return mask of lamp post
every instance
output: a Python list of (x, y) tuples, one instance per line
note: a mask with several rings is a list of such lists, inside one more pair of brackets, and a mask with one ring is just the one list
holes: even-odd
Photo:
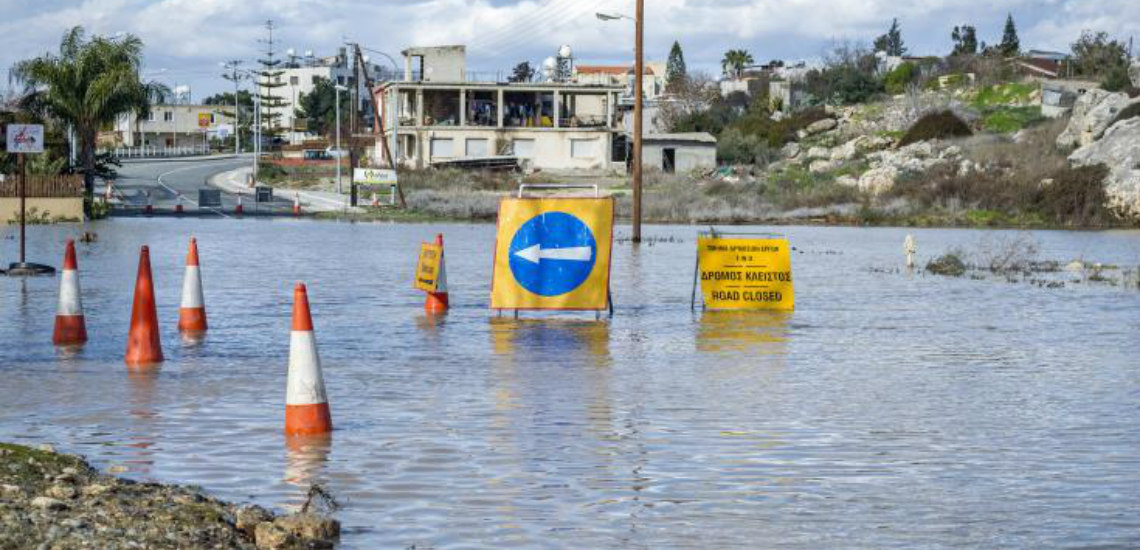
[(341, 173), (341, 145), (340, 136), (341, 132), (340, 125), (341, 121), (340, 110), (340, 92), (349, 90), (348, 88), (339, 84), (335, 84), (335, 106), (336, 128), (336, 186), (338, 194), (342, 194)]
[(243, 75), (239, 70), (238, 66), (243, 62), (240, 60), (231, 60), (229, 61), (219, 62), (219, 66), (232, 72), (228, 74), (224, 73), (222, 76), (228, 80), (232, 80), (234, 84), (234, 127), (235, 145), (234, 149), (235, 155), (240, 154), (240, 109), (238, 97), (239, 95), (239, 82)]
[[(635, 55), (633, 92), (634, 96), (634, 118), (632, 158), (633, 177), (632, 234), (631, 242), (637, 244), (641, 242), (642, 200), (642, 143), (643, 121), (643, 104), (642, 89), (644, 72), (643, 35), (644, 0), (636, 0), (634, 23), (635, 29)], [(630, 17), (622, 15), (596, 13), (596, 17), (603, 21), (607, 21)]]

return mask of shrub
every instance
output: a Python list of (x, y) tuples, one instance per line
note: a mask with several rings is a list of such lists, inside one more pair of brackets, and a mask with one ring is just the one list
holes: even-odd
[(927, 263), (926, 270), (934, 274), (955, 277), (960, 277), (966, 273), (966, 265), (960, 257), (960, 253), (951, 251)]
[(1039, 106), (1031, 106), (1027, 107), (1001, 107), (994, 109), (987, 114), (983, 120), (983, 127), (988, 131), (996, 133), (1012, 133), (1037, 123), (1044, 119)]
[(900, 141), (898, 145), (903, 146), (913, 143), (930, 140), (969, 136), (973, 134), (969, 126), (950, 110), (945, 110), (925, 115), (913, 124)]
[(1054, 173), (1052, 177), (1052, 183), (1041, 188), (1034, 207), (1040, 213), (1058, 223), (1086, 226), (1091, 225), (1101, 225), (1116, 218), (1107, 208), (1107, 196), (1103, 183), (1109, 172), (1108, 167), (1102, 164), (1074, 168), (1066, 167)]
[(884, 85), (887, 93), (894, 95), (902, 94), (906, 91), (906, 87), (917, 78), (918, 70), (916, 65), (910, 62), (904, 62), (885, 75), (884, 80)]
[(719, 138), (717, 145), (717, 157), (720, 162), (732, 164), (748, 164), (767, 165), (770, 156), (767, 137), (753, 134), (745, 134), (733, 127), (724, 131)]

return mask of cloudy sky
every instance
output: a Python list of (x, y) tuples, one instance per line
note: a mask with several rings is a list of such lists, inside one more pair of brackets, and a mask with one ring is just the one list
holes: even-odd
[[(632, 59), (632, 23), (623, 19), (603, 23), (594, 15), (598, 12), (632, 15), (632, 0), (0, 0), (0, 71), (6, 71), (15, 61), (56, 49), (62, 32), (77, 24), (99, 34), (135, 33), (146, 42), (146, 68), (168, 84), (191, 84), (196, 99), (231, 86), (219, 77), (218, 61), (244, 58), (248, 66), (259, 56), (267, 18), (276, 22), (281, 46), (328, 56), (347, 39), (398, 58), (400, 49), (412, 45), (468, 44), (469, 71), (505, 71), (519, 61), (539, 62), (563, 43), (571, 44), (580, 63), (621, 63)], [(907, 47), (915, 54), (941, 54), (950, 50), (950, 29), (961, 22), (976, 25), (981, 41), (998, 42), (1006, 13), (1012, 13), (1018, 25), (1023, 48), (1066, 50), (1083, 29), (1103, 30), (1127, 42), (1132, 35), (1140, 40), (1140, 0), (646, 0), (646, 46), (649, 59), (664, 59), (673, 40), (680, 41), (690, 67), (715, 72), (725, 49), (746, 48), (758, 61), (816, 59), (835, 42), (868, 42), (886, 30), (892, 17), (900, 19)], [(0, 89), (10, 87), (6, 78), (0, 80)]]

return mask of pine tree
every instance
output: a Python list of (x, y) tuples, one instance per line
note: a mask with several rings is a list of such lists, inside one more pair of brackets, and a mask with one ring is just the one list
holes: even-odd
[(684, 82), (687, 77), (687, 69), (682, 49), (678, 42), (675, 41), (670, 51), (667, 63), (666, 72), (666, 88), (671, 91), (677, 90)]
[(1020, 44), (1015, 24), (1011, 13), (1008, 14), (1004, 29), (1003, 36), (999, 49), (1002, 55), (1008, 57), (1017, 56), (1020, 52)]
[(284, 98), (274, 93), (276, 89), (286, 85), (280, 77), (285, 72), (278, 67), (283, 61), (276, 57), (274, 35), (275, 26), (272, 20), (267, 20), (266, 25), (268, 33), (268, 39), (261, 41), (266, 44), (266, 57), (258, 60), (261, 66), (261, 70), (257, 72), (258, 79), (259, 95), (261, 106), (261, 121), (262, 135), (271, 140), (281, 134), (282, 130), (280, 122), (284, 108), (287, 104)]
[(874, 49), (877, 51), (882, 51), (891, 56), (901, 56), (905, 54), (907, 50), (903, 42), (901, 31), (897, 18), (894, 18), (890, 28), (887, 33), (876, 38), (874, 42)]
[(975, 27), (971, 25), (964, 25), (960, 27), (954, 27), (952, 34), (952, 39), (954, 43), (954, 48), (951, 55), (976, 55), (978, 49), (978, 45)]

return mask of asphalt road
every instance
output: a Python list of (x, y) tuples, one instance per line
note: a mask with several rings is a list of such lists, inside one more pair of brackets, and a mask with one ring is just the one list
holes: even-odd
[[(143, 215), (149, 191), (156, 215), (172, 215), (181, 195), (185, 215), (222, 216), (233, 216), (237, 201), (237, 195), (222, 191), (222, 206), (218, 208), (200, 208), (198, 204), (198, 190), (203, 189), (217, 189), (206, 184), (212, 175), (250, 165), (251, 158), (247, 156), (239, 158), (231, 157), (213, 160), (195, 159), (165, 159), (141, 162), (124, 162), (114, 183), (114, 192), (121, 202), (113, 210), (113, 215)], [(255, 204), (252, 194), (243, 194), (242, 202), (245, 215), (291, 213), (292, 201), (286, 198), (277, 198), (270, 204)]]

